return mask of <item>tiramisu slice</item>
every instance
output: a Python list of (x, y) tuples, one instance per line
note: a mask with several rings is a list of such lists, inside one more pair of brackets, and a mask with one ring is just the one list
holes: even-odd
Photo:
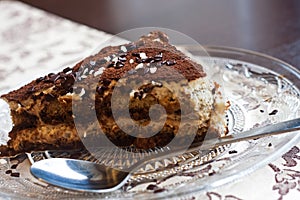
[(146, 149), (167, 146), (180, 132), (180, 139), (183, 143), (185, 138), (192, 137), (193, 142), (198, 142), (203, 140), (205, 136), (216, 137), (224, 135), (227, 131), (225, 123), (225, 116), (226, 106), (218, 90), (218, 84), (208, 80), (202, 66), (196, 63), (168, 43), (168, 38), (164, 33), (157, 31), (141, 37), (138, 41), (118, 46), (110, 46), (102, 49), (98, 53), (83, 60), (71, 68), (67, 68), (58, 73), (49, 74), (33, 81), (17, 90), (1, 96), (9, 105), (13, 124), (13, 128), (9, 133), (9, 139), (6, 145), (0, 145), (0, 156), (12, 156), (22, 152), (59, 149), (72, 149), (85, 148), (81, 140), (87, 138), (92, 142), (94, 137), (100, 136), (106, 138), (113, 144), (119, 147), (134, 147), (138, 149)]

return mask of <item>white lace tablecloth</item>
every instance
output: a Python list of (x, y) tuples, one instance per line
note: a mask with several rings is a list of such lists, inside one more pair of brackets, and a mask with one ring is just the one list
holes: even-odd
[[(97, 41), (102, 41), (111, 37), (108, 34), (58, 17), (16, 1), (0, 1), (0, 80), (1, 78), (0, 87), (1, 91), (17, 87), (30, 80), (54, 71), (59, 71), (66, 65), (85, 57), (96, 47)], [(292, 148), (275, 161), (238, 181), (205, 193), (201, 197), (195, 196), (195, 199), (209, 199), (218, 200), (241, 199), (300, 199), (300, 144)], [(13, 82), (5, 80), (14, 73)], [(21, 73), (15, 73), (16, 70)]]

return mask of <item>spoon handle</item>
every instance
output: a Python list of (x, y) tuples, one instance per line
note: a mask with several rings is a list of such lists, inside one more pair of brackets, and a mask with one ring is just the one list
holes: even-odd
[(188, 152), (203, 150), (208, 150), (220, 146), (230, 144), (237, 142), (253, 139), (257, 139), (263, 137), (282, 134), (285, 133), (300, 130), (300, 117), (295, 119), (278, 123), (257, 128), (254, 128), (250, 130), (230, 135), (220, 138), (216, 138), (205, 140), (200, 145), (187, 149), (175, 149), (172, 151), (168, 151), (156, 154), (146, 157), (135, 164), (131, 168), (133, 171), (148, 162), (153, 161), (157, 159), (162, 159), (166, 157), (177, 156), (175, 155), (182, 154)]
[(212, 148), (217, 146), (229, 144), (242, 141), (253, 139), (257, 139), (263, 137), (282, 134), (284, 133), (291, 132), (298, 130), (300, 130), (300, 117), (295, 119), (278, 123), (261, 127), (257, 128), (254, 128), (250, 130), (238, 133), (233, 135), (229, 135), (221, 138), (212, 139), (210, 140), (204, 141), (204, 143), (201, 147), (201, 149), (205, 149)]

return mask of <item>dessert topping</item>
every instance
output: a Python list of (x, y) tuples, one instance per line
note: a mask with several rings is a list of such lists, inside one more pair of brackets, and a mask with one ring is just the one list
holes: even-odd
[(150, 69), (150, 73), (152, 73), (152, 74), (156, 72), (157, 70), (157, 68), (155, 67), (151, 67)]
[(141, 59), (147, 59), (148, 57), (147, 58), (146, 53), (140, 53), (139, 56)]
[(168, 60), (167, 62), (166, 60), (166, 65), (169, 66), (175, 65), (176, 63), (176, 61), (174, 60)]
[(92, 61), (91, 59), (90, 64), (90, 65), (94, 66), (96, 63), (96, 61)]
[(127, 52), (127, 48), (125, 46), (121, 46), (120, 50), (121, 48), (121, 51), (126, 52)]

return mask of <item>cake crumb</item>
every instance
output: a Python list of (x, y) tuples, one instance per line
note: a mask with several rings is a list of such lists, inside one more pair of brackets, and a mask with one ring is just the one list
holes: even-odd
[(232, 154), (239, 153), (235, 150), (231, 150), (227, 153)]
[(20, 173), (16, 172), (14, 172), (10, 174), (12, 177), (20, 177)]
[(11, 169), (16, 169), (18, 165), (19, 164), (15, 164), (11, 166)]
[(268, 147), (272, 147), (272, 143), (270, 143), (269, 142)]
[(270, 113), (268, 114), (271, 115), (276, 115), (278, 112), (278, 110), (274, 109), (276, 110), (274, 110)]

